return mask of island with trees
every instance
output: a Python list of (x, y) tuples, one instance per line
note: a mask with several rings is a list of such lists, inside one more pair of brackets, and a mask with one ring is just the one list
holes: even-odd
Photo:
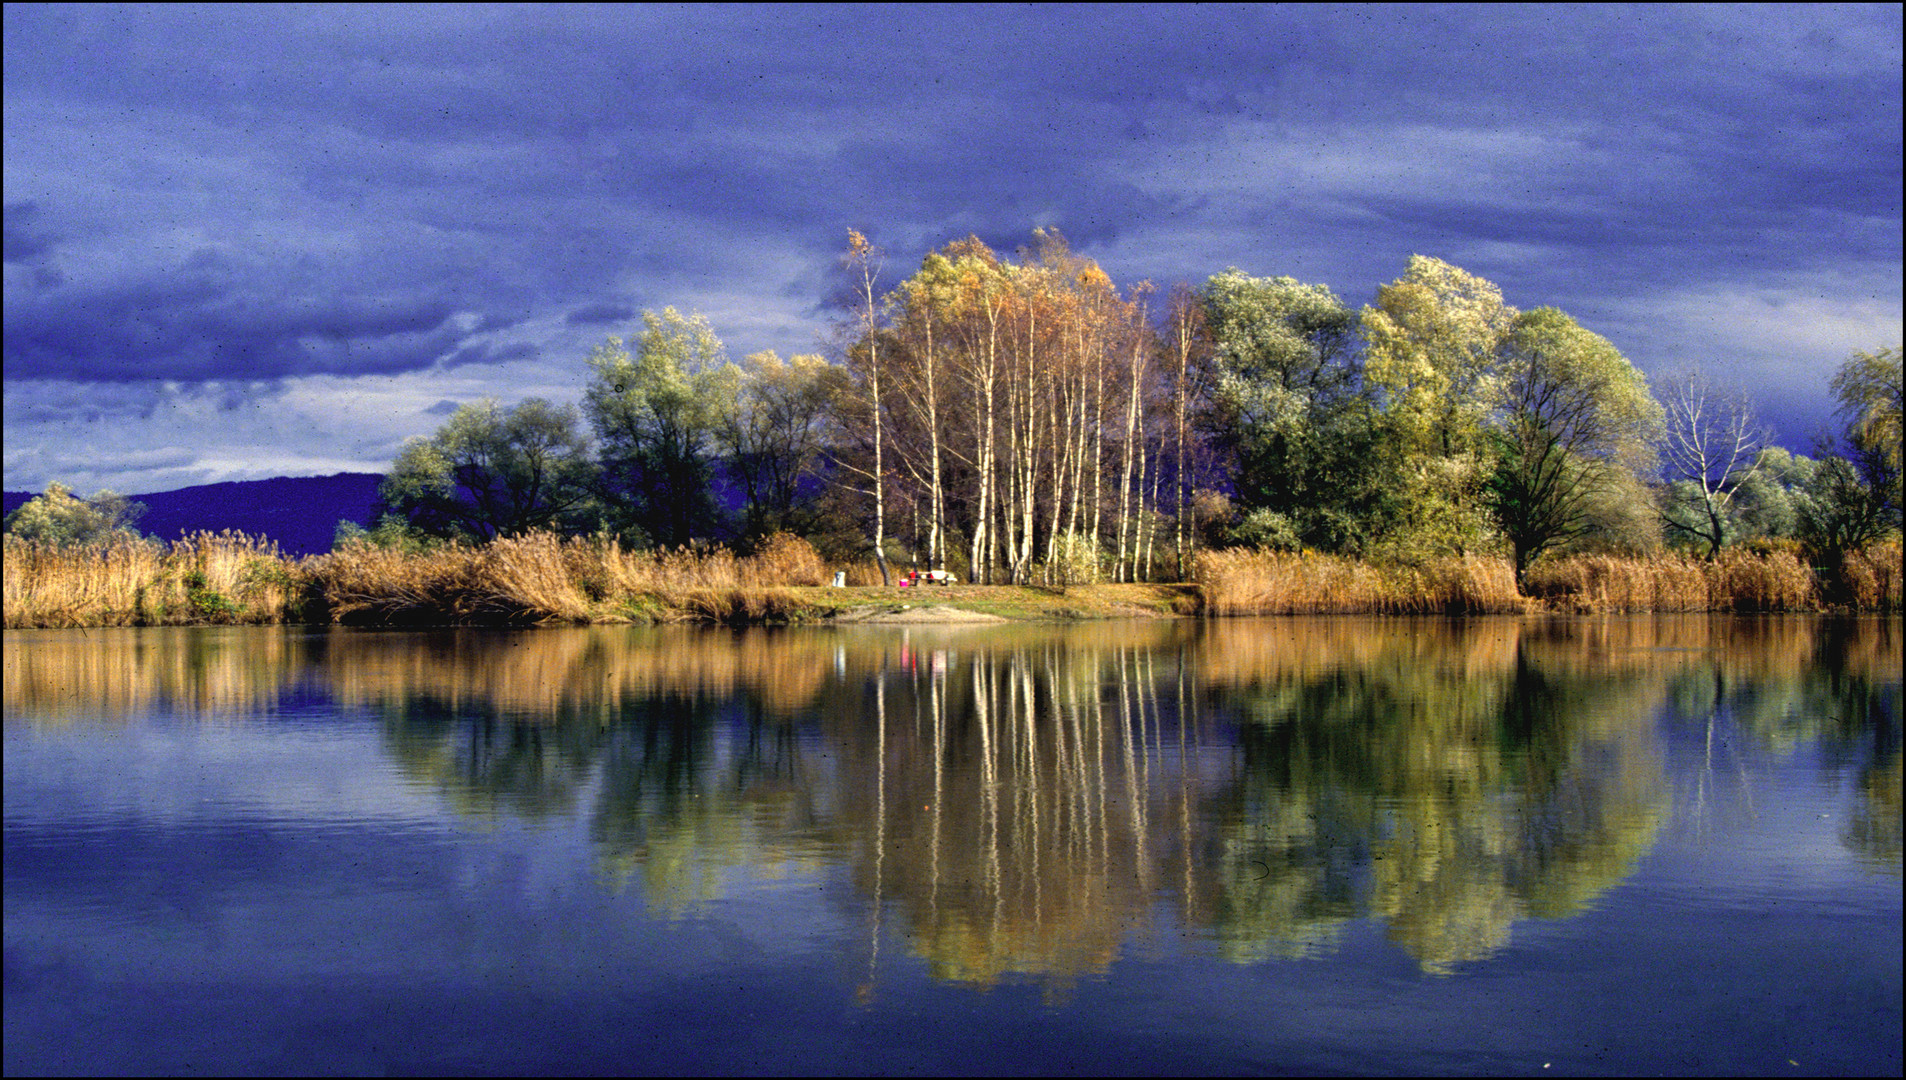
[(1494, 284), (1437, 259), (1416, 255), (1367, 307), (1354, 311), (1324, 285), (1227, 269), (1198, 286), (1119, 285), (1054, 231), (1035, 230), (1031, 244), (1008, 257), (972, 237), (949, 242), (888, 289), (880, 249), (850, 232), (833, 355), (729, 357), (707, 318), (666, 308), (577, 361), (578, 403), (474, 401), (401, 452), (381, 486), (382, 514), (368, 526), (341, 522), (331, 553), (288, 560), (264, 537), (204, 534), (165, 544), (136, 533), (137, 504), (106, 491), (84, 499), (56, 483), (6, 519), (6, 622), (8, 627), (279, 620), (439, 623), (694, 619), (795, 620), (908, 601), (903, 574), (946, 570), (958, 583), (932, 597), (951, 606), (1010, 614), (1899, 609), (1901, 604), (1901, 349), (1854, 352), (1830, 379), (1843, 427), (1799, 455), (1774, 444), (1742, 393), (1697, 370), (1648, 381), (1612, 343), (1553, 306), (1517, 310)]

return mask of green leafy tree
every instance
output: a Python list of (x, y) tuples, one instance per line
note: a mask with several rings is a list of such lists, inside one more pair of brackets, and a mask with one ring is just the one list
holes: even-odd
[(643, 312), (644, 327), (631, 352), (620, 338), (610, 338), (589, 355), (592, 377), (584, 395), (584, 407), (601, 445), (602, 487), (614, 524), (626, 534), (639, 534), (663, 546), (678, 546), (717, 534), (722, 524), (712, 488), (718, 449), (717, 436), (736, 405), (741, 378), (706, 318), (666, 308), (662, 313)]
[(1798, 537), (1798, 512), (1796, 500), (1812, 481), (1817, 462), (1806, 456), (1793, 454), (1780, 446), (1769, 446), (1762, 451), (1751, 474), (1738, 485), (1729, 535), (1730, 541), (1760, 538), (1789, 540)]
[(1494, 534), (1482, 495), (1492, 456), (1486, 421), (1496, 411), (1506, 384), (1500, 362), (1503, 343), (1515, 324), (1516, 311), (1504, 303), (1498, 286), (1437, 259), (1413, 255), (1403, 276), (1378, 290), (1377, 303), (1364, 309), (1361, 324), (1366, 346), (1364, 378), (1378, 400), (1378, 466), (1387, 484), (1384, 530), (1389, 555), (1412, 561), (1426, 556), (1473, 551), (1490, 545)]
[(1819, 565), (1832, 569), (1840, 566), (1846, 555), (1899, 532), (1900, 510), (1897, 499), (1886, 495), (1888, 487), (1897, 490), (1900, 475), (1881, 454), (1871, 448), (1852, 447), (1849, 456), (1823, 452), (1810, 479), (1796, 500), (1797, 532)]
[(1596, 529), (1597, 494), (1611, 491), (1641, 472), (1653, 473), (1653, 448), (1661, 434), (1663, 410), (1650, 394), (1645, 379), (1607, 340), (1583, 328), (1561, 310), (1545, 307), (1519, 315), (1505, 343), (1500, 366), (1505, 380), (1502, 416), (1492, 433), (1498, 454), (1487, 485), (1487, 503), (1511, 548), (1518, 583), (1532, 560), (1551, 547), (1578, 539)]
[(818, 469), (824, 448), (824, 424), (833, 401), (844, 391), (844, 372), (815, 355), (794, 355), (785, 361), (771, 351), (751, 355), (743, 360), (737, 406), (720, 414), (715, 433), (716, 442), (744, 499), (742, 536), (751, 541), (784, 529), (804, 534), (817, 528)]
[(436, 537), (482, 541), (542, 528), (579, 529), (593, 524), (593, 466), (576, 409), (532, 398), (505, 412), (492, 399), (464, 405), (431, 437), (413, 440), (403, 449), (379, 490), (385, 506), (423, 532)]
[(1301, 283), (1291, 278), (1253, 278), (1234, 268), (1209, 278), (1201, 297), (1215, 375), (1214, 407), (1206, 426), (1235, 462), (1235, 484), (1245, 521), (1235, 538), (1275, 547), (1307, 546), (1331, 551), (1358, 550), (1364, 544), (1376, 479), (1370, 466), (1370, 409), (1361, 391), (1357, 359), (1357, 316), (1324, 286)]
[[(1670, 538), (1710, 553), (1716, 545), (1727, 545), (1754, 539), (1790, 540), (1799, 537), (1799, 507), (1818, 463), (1803, 455), (1796, 455), (1777, 445), (1762, 448), (1753, 461), (1712, 489), (1693, 480), (1677, 480), (1662, 490), (1660, 512)], [(1727, 496), (1716, 515), (1710, 498), (1717, 490)]]
[(384, 512), (370, 529), (350, 519), (341, 519), (335, 527), (332, 548), (337, 550), (360, 545), (415, 554), (442, 546), (446, 541), (412, 525), (398, 513)]
[(4, 533), (27, 539), (63, 544), (84, 544), (139, 537), (134, 524), (145, 511), (146, 507), (109, 490), (100, 490), (89, 498), (76, 497), (64, 484), (50, 482), (42, 494), (31, 499), (5, 517)]
[(1840, 412), (1848, 422), (1847, 441), (1862, 447), (1872, 447), (1896, 478), (1901, 472), (1902, 410), (1906, 395), (1902, 389), (1902, 351), (1896, 346), (1870, 353), (1857, 351), (1837, 371), (1830, 385), (1840, 404)]
[(1901, 522), (1901, 451), (1900, 442), (1901, 350), (1894, 348), (1872, 353), (1856, 353), (1838, 370), (1831, 383), (1847, 426), (1838, 444), (1822, 440), (1814, 473), (1796, 501), (1798, 532), (1821, 565), (1837, 569), (1847, 554), (1898, 533)]

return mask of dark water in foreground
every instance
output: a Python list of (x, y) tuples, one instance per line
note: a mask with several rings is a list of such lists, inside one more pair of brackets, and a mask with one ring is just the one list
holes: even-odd
[(726, 631), (626, 628), (420, 633), (237, 629), (15, 632), (5, 635), (5, 1067), (7, 1074), (86, 1072), (888, 1072), (1899, 1073), (1901, 1068), (1901, 622), (1689, 617), (1534, 622), (1314, 619), (1032, 627)]

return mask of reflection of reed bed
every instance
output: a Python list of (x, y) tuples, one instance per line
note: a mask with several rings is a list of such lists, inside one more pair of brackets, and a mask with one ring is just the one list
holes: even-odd
[(1529, 606), (1515, 588), (1513, 569), (1506, 559), (1472, 557), (1433, 560), (1420, 566), (1382, 565), (1336, 556), (1243, 549), (1200, 552), (1194, 575), (1203, 592), (1206, 611), (1222, 615), (1383, 613), (1390, 614), (1473, 614), (1522, 612)]
[(7, 536), (4, 543), (4, 621), (7, 628), (276, 622), (285, 620), (294, 610), (304, 584), (296, 564), (284, 559), (273, 542), (233, 532), (201, 532), (167, 544), (156, 540), (117, 539), (93, 545), (62, 545)]
[(1808, 615), (1746, 617), (1698, 613), (1656, 615), (1592, 615), (1579, 618), (1534, 621), (1525, 626), (1522, 637), (1527, 655), (1548, 669), (1673, 673), (1694, 666), (1714, 669), (1756, 682), (1795, 682), (1823, 668), (1875, 683), (1899, 683), (1902, 658), (1901, 622), (1891, 617), (1822, 618)]
[(1689, 613), (1598, 615), (1539, 621), (1526, 629), (1523, 638), (1528, 656), (1548, 669), (1633, 673), (1648, 672), (1669, 673), (1694, 665), (1724, 664), (1773, 674), (1797, 672), (1815, 663), (1822, 623), (1817, 617), (1746, 617), (1693, 612)]
[(1906, 639), (1902, 639), (1902, 622), (1897, 619), (1856, 619), (1831, 628), (1835, 632), (1826, 649), (1846, 673), (1877, 685), (1899, 686), (1902, 682), (1902, 670), (1906, 663)]
[(81, 633), (10, 633), (4, 638), (5, 674), (3, 697), (6, 715), (34, 720), (124, 717), (169, 710), (198, 715), (249, 715), (266, 710), (302, 671), (305, 653), (299, 635), (276, 630), (195, 628), (142, 629), (107, 628)]
[(343, 631), (329, 637), (323, 656), (323, 676), (341, 700), (354, 703), (399, 702), (422, 698), (530, 719), (552, 721), (581, 712), (616, 710), (660, 696), (720, 698), (740, 693), (756, 694), (770, 709), (795, 709), (813, 701), (833, 667), (832, 644), (824, 639), (751, 634), (711, 642), (708, 631), (637, 630), (603, 627), (532, 633), (504, 633), (476, 630), (422, 635)]
[(1299, 676), (1318, 676), (1341, 670), (1428, 666), (1458, 676), (1512, 671), (1518, 655), (1518, 643), (1528, 623), (1508, 618), (1462, 621), (1414, 619), (1334, 618), (1330, 619), (1286, 619), (1268, 623), (1217, 620), (1203, 628), (1198, 656), (1202, 681), (1214, 685), (1241, 686)]

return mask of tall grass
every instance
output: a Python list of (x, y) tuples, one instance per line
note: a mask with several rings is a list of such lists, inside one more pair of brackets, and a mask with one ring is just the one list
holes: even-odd
[[(720, 548), (633, 552), (606, 538), (531, 534), (485, 545), (401, 550), (354, 542), (326, 555), (290, 561), (271, 542), (231, 532), (201, 533), (172, 543), (119, 539), (87, 547), (5, 538), (4, 617), (7, 628), (272, 622), (310, 620), (362, 623), (458, 624), (611, 621), (779, 621), (799, 616), (808, 603), (793, 587), (825, 585), (830, 571), (806, 541), (790, 535), (775, 536), (746, 558)], [(1234, 549), (1202, 552), (1195, 568), (1205, 611), (1218, 615), (1319, 613), (1448, 614), (1656, 611), (1808, 612), (1834, 606), (1897, 611), (1901, 606), (1901, 546), (1897, 540), (1849, 556), (1832, 574), (1807, 566), (1796, 551), (1730, 549), (1711, 562), (1678, 555), (1637, 558), (1575, 556), (1536, 563), (1518, 592), (1509, 562), (1491, 557), (1450, 558), (1415, 566), (1377, 564), (1339, 557)], [(849, 584), (878, 584), (877, 570), (870, 564), (848, 568)]]
[(429, 622), (670, 621), (674, 620), (759, 621), (791, 615), (801, 604), (786, 587), (823, 584), (826, 566), (806, 541), (786, 534), (773, 537), (754, 556), (738, 557), (724, 549), (630, 552), (610, 538), (533, 535), (498, 540), (481, 548), (451, 545), (410, 554), (359, 543), (307, 561), (313, 584), (334, 622)]
[(1840, 569), (1840, 583), (1844, 594), (1850, 603), (1857, 608), (1897, 611), (1902, 610), (1902, 544), (1898, 538), (1847, 555)]
[(187, 623), (260, 623), (284, 621), (294, 616), (305, 584), (297, 565), (283, 558), (273, 542), (230, 531), (219, 533), (201, 532), (167, 544), (155, 540), (118, 538), (94, 545), (63, 545), (8, 536), (4, 542), (4, 620), (7, 628), (136, 625)]
[(1206, 610), (1216, 615), (1362, 613), (1407, 614), (1447, 613), (1456, 614), (1517, 613), (1530, 609), (1515, 587), (1513, 568), (1507, 560), (1474, 556), (1435, 560), (1420, 566), (1376, 564), (1343, 557), (1246, 549), (1200, 551), (1193, 576), (1203, 592)]
[(1791, 550), (1754, 551), (1731, 547), (1712, 560), (1666, 554), (1645, 558), (1582, 555), (1540, 562), (1531, 567), (1525, 582), (1529, 595), (1556, 609), (1575, 612), (1692, 611), (1772, 612), (1817, 610), (1823, 606), (1816, 574)]
[(1895, 611), (1901, 608), (1901, 546), (1896, 540), (1850, 555), (1836, 572), (1808, 566), (1796, 549), (1777, 547), (1727, 549), (1711, 561), (1673, 553), (1642, 557), (1580, 555), (1540, 561), (1530, 567), (1519, 592), (1507, 560), (1477, 557), (1437, 560), (1418, 566), (1376, 564), (1336, 557), (1242, 549), (1201, 552), (1195, 573), (1208, 611), (1217, 614), (1379, 613), (1505, 613), (1545, 610), (1568, 612), (1724, 612), (1757, 613), (1825, 610), (1833, 606)]

